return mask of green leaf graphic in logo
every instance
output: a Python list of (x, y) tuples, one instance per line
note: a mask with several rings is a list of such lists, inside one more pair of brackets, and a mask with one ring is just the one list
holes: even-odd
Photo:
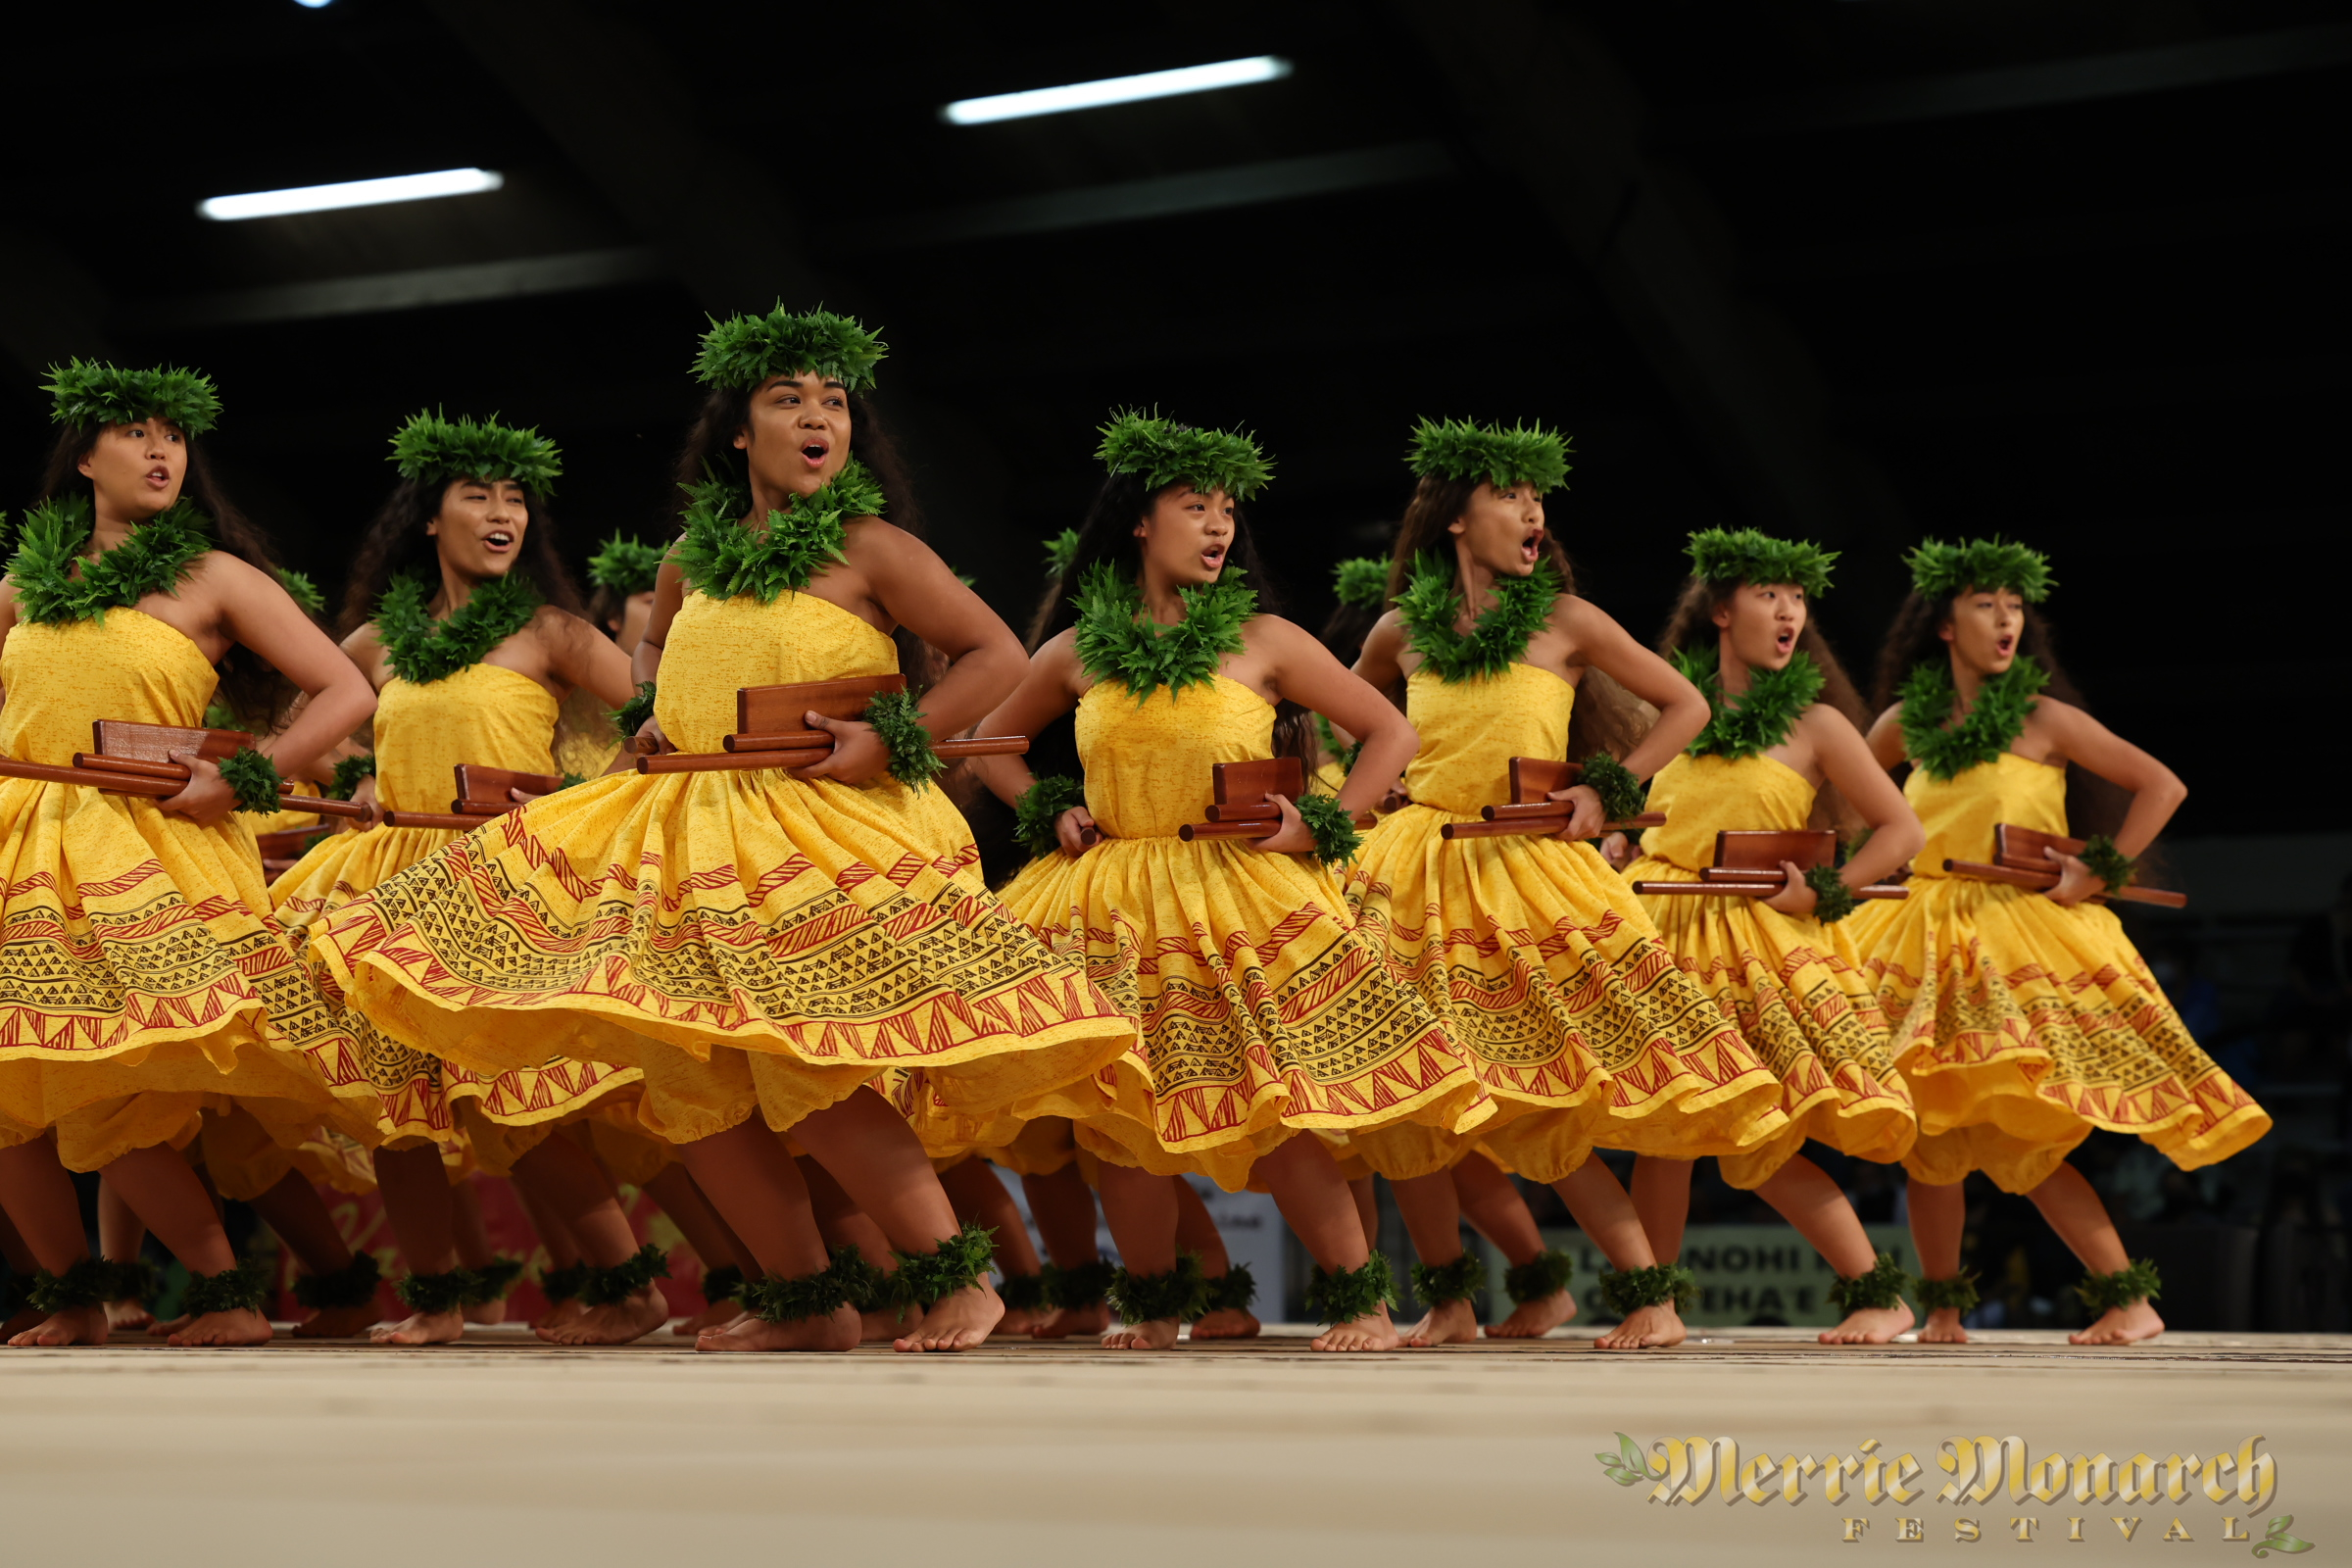
[(1618, 1431), (1619, 1448), (1615, 1451), (1599, 1451), (1595, 1455), (1607, 1479), (1622, 1487), (1630, 1487), (1653, 1479), (1647, 1460), (1634, 1441), (1626, 1434)]
[(2285, 1554), (2297, 1554), (2314, 1549), (2314, 1544), (2301, 1540), (2288, 1533), (2293, 1521), (2293, 1515), (2274, 1517), (2269, 1522), (2267, 1536), (2251, 1549), (2256, 1558), (2266, 1558), (2273, 1549)]

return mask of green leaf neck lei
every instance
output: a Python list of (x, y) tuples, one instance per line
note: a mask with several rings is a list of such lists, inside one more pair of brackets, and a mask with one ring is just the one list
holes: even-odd
[(886, 504), (882, 490), (864, 466), (853, 458), (831, 482), (808, 496), (795, 498), (788, 511), (769, 511), (763, 529), (747, 528), (740, 520), (751, 504), (745, 489), (721, 478), (687, 487), (690, 500), (683, 515), (684, 533), (675, 555), (685, 586), (713, 600), (752, 596), (764, 606), (785, 593), (804, 590), (818, 571), (843, 559), (848, 521), (881, 514)]
[(518, 572), (481, 582), (465, 605), (438, 622), (430, 614), (427, 583), (412, 575), (396, 579), (378, 602), (373, 621), (395, 675), (414, 684), (435, 683), (479, 662), (487, 653), (527, 626), (542, 602), (533, 584)]
[(173, 593), (197, 560), (213, 548), (210, 519), (185, 499), (133, 528), (124, 540), (91, 561), (80, 556), (94, 532), (93, 508), (86, 498), (65, 497), (42, 503), (28, 512), (8, 573), (17, 591), (19, 615), (35, 624), (60, 624), (85, 620), (102, 622), (105, 610), (131, 607), (152, 593)]
[[(1117, 682), (1133, 692), (1139, 704), (1163, 685), (1174, 695), (1190, 685), (1206, 685), (1218, 672), (1226, 657), (1244, 651), (1243, 626), (1258, 612), (1254, 592), (1238, 581), (1226, 580), (1177, 590), (1186, 618), (1166, 628), (1146, 618), (1140, 587), (1103, 563), (1090, 569), (1077, 595), (1076, 656), (1095, 682)], [(1227, 566), (1224, 579), (1237, 579), (1244, 568)]]
[(1900, 689), (1901, 725), (1907, 757), (1933, 778), (1945, 781), (1971, 768), (1992, 761), (2009, 751), (2021, 735), (2049, 675), (2034, 659), (2020, 655), (2008, 670), (1982, 681), (1972, 709), (1946, 729), (1959, 699), (1947, 660), (1916, 665)]
[(1778, 669), (1750, 666), (1748, 691), (1731, 700), (1720, 691), (1720, 655), (1713, 649), (1680, 649), (1670, 656), (1678, 670), (1698, 687), (1710, 707), (1710, 719), (1686, 750), (1693, 756), (1720, 756), (1732, 760), (1757, 756), (1783, 745), (1804, 711), (1818, 700), (1827, 678), (1808, 655), (1795, 653), (1788, 665)]
[(1545, 625), (1563, 586), (1548, 561), (1525, 577), (1496, 579), (1494, 605), (1477, 617), (1467, 634), (1453, 629), (1461, 604), (1449, 564), (1433, 552), (1418, 557), (1404, 591), (1396, 601), (1405, 639), (1426, 664), (1446, 683), (1498, 676), (1523, 658), (1535, 635)]

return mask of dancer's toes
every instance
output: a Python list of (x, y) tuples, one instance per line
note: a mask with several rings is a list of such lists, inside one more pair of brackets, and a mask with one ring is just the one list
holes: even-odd
[(698, 1352), (805, 1351), (845, 1352), (855, 1348), (860, 1338), (859, 1314), (846, 1304), (827, 1316), (772, 1324), (754, 1314), (744, 1312), (726, 1325), (707, 1329), (698, 1336), (695, 1348)]
[(1687, 1336), (1687, 1329), (1677, 1313), (1663, 1304), (1639, 1307), (1614, 1328), (1605, 1332), (1594, 1342), (1597, 1348), (1617, 1350), (1671, 1347), (1683, 1343)]
[(380, 1321), (372, 1301), (364, 1305), (320, 1308), (294, 1328), (293, 1335), (299, 1339), (336, 1339), (356, 1336)]
[(1355, 1319), (1330, 1327), (1310, 1342), (1314, 1349), (1325, 1351), (1386, 1351), (1402, 1348), (1403, 1342), (1383, 1306)]
[(1962, 1314), (1957, 1308), (1940, 1308), (1931, 1312), (1919, 1335), (1919, 1344), (1970, 1344), (1968, 1333), (1961, 1322)]
[[(155, 1323), (154, 1315), (142, 1300), (123, 1300), (104, 1303), (110, 1331), (120, 1333), (136, 1333), (150, 1331)], [(33, 1312), (10, 1320), (0, 1335), (12, 1335), (21, 1328), (39, 1320), (41, 1314)]]
[(1438, 1304), (1432, 1308), (1422, 1322), (1401, 1334), (1403, 1343), (1418, 1348), (1473, 1341), (1478, 1337), (1480, 1325), (1468, 1300), (1455, 1300)]
[(189, 1319), (185, 1326), (170, 1336), (169, 1344), (181, 1348), (200, 1348), (253, 1346), (267, 1343), (273, 1337), (270, 1324), (260, 1312), (252, 1309), (234, 1309), (202, 1314)]
[(1115, 1326), (1103, 1332), (1101, 1343), (1104, 1349), (1165, 1350), (1175, 1348), (1179, 1336), (1179, 1321), (1174, 1317)]
[[(48, 1314), (32, 1307), (25, 1307), (0, 1323), (0, 1341), (11, 1341), (18, 1335), (35, 1327), (45, 1320)], [(114, 1317), (113, 1303), (108, 1303), (107, 1313), (110, 1329), (118, 1326)]]
[[(1033, 1338), (1041, 1340), (1056, 1340), (1081, 1335), (1102, 1333), (1110, 1325), (1110, 1317), (1107, 1305), (1100, 1300), (1083, 1306), (1058, 1308), (1039, 1323), (1031, 1330)], [(1200, 1331), (1196, 1324), (1196, 1337)], [(1253, 1325), (1250, 1333), (1256, 1332)]]
[(2128, 1306), (2110, 1308), (2085, 1329), (2069, 1336), (2069, 1343), (2083, 1346), (2122, 1345), (2151, 1340), (2164, 1333), (2165, 1325), (2150, 1303), (2144, 1299)]
[(1884, 1345), (1911, 1327), (1915, 1320), (1909, 1305), (1899, 1300), (1889, 1307), (1872, 1309), (1858, 1309), (1850, 1313), (1836, 1326), (1821, 1333), (1818, 1338), (1824, 1345), (1854, 1344)]
[(1518, 1303), (1506, 1319), (1486, 1328), (1486, 1337), (1499, 1339), (1524, 1338), (1542, 1338), (1552, 1329), (1566, 1323), (1576, 1315), (1577, 1307), (1569, 1292), (1562, 1290), (1536, 1299)]
[(707, 1305), (701, 1312), (680, 1321), (671, 1328), (672, 1334), (679, 1337), (698, 1338), (705, 1330), (728, 1328), (746, 1314), (739, 1301), (730, 1298)]
[(419, 1346), (457, 1342), (462, 1336), (466, 1324), (461, 1310), (453, 1309), (435, 1312), (417, 1312), (400, 1321), (379, 1324), (369, 1334), (374, 1344), (396, 1346)]
[(654, 1331), (668, 1320), (667, 1301), (657, 1284), (650, 1284), (619, 1301), (587, 1307), (576, 1317), (554, 1329), (542, 1325), (535, 1331), (540, 1339), (549, 1343), (568, 1345), (617, 1345), (630, 1343)]
[(894, 1342), (919, 1328), (925, 1314), (909, 1302), (903, 1310), (888, 1305), (860, 1313), (860, 1343)]
[(23, 1348), (51, 1348), (77, 1345), (101, 1346), (108, 1342), (107, 1313), (99, 1306), (64, 1308), (40, 1318), (34, 1324), (8, 1338), (7, 1345)]
[(1257, 1337), (1261, 1331), (1261, 1321), (1246, 1309), (1229, 1307), (1209, 1311), (1194, 1322), (1191, 1332), (1193, 1340), (1244, 1339)]
[(894, 1341), (894, 1348), (902, 1352), (952, 1351), (973, 1348), (983, 1344), (1004, 1314), (1004, 1304), (990, 1283), (983, 1280), (940, 1299), (925, 1311), (920, 1325)]
[(579, 1318), (588, 1308), (575, 1298), (568, 1298), (553, 1303), (531, 1326), (544, 1339), (549, 1331), (561, 1329)]
[(495, 1298), (489, 1300), (472, 1303), (464, 1308), (464, 1316), (466, 1323), (483, 1326), (502, 1324), (507, 1317), (507, 1300), (503, 1298)]

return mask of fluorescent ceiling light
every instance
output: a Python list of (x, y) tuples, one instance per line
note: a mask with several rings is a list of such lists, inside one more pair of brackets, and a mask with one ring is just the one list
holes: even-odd
[(503, 186), (503, 175), (496, 172), (470, 168), (278, 190), (206, 198), (197, 205), (198, 214), (208, 220), (226, 221), (495, 191)]
[(1277, 56), (1262, 56), (1152, 73), (957, 101), (943, 106), (939, 116), (950, 123), (972, 124), (1068, 112), (1108, 105), (1206, 91), (1284, 78), (1292, 74), (1292, 62)]

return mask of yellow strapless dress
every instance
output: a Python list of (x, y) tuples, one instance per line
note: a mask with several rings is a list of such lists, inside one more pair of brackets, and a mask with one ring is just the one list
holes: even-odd
[[(152, 801), (74, 785), (0, 778), (0, 1144), (15, 1146), (53, 1132), (67, 1167), (91, 1171), (138, 1148), (190, 1143), (206, 1113), (249, 1112), (279, 1150), (297, 1149), (328, 1124), (354, 1137), (369, 1133), (377, 1112), (360, 1052), (271, 914), (249, 820), (236, 813), (208, 828), (162, 812)], [(184, 633), (131, 608), (107, 610), (103, 621), (15, 626), (0, 657), (0, 754), (61, 766), (91, 747), (93, 718), (200, 726), (218, 676)]]
[[(400, 1041), (487, 1077), (566, 1057), (644, 1071), (643, 1124), (675, 1144), (714, 1135), (760, 1111), (779, 1132), (894, 1067), (923, 1067), (931, 1093), (952, 1112), (978, 1117), (1085, 1078), (1126, 1049), (1134, 1028), (1070, 960), (1053, 956), (984, 889), (968, 828), (940, 789), (911, 790), (887, 777), (860, 788), (764, 770), (609, 776), (551, 796), (465, 836), (316, 923), (313, 946), (352, 1004)], [(803, 592), (768, 603), (688, 595), (665, 647), (657, 710), (666, 735), (684, 752), (715, 753), (735, 726), (737, 688), (895, 671), (895, 644), (856, 614)]]
[[(1452, 1049), (1497, 1102), (1497, 1115), (1474, 1139), (1510, 1170), (1548, 1183), (1572, 1173), (1595, 1147), (1735, 1151), (1780, 1131), (1777, 1087), (1703, 993), (1678, 971), (1626, 884), (1591, 846), (1535, 836), (1444, 840), (1446, 823), (1476, 820), (1483, 806), (1505, 803), (1511, 757), (1565, 757), (1576, 688), (1555, 674), (1524, 662), (1494, 678), (1447, 683), (1424, 667), (1407, 680), (1407, 711), (1422, 740), (1405, 779), (1412, 802), (1378, 824), (1348, 878), (1348, 895), (1366, 933), (1383, 943), (1392, 974), (1414, 987), (1442, 1020)], [(1386, 1175), (1405, 1178), (1450, 1167), (1470, 1144), (1398, 1128), (1352, 1140), (1349, 1148)]]
[(1921, 1137), (1903, 1163), (1922, 1180), (1946, 1185), (1980, 1168), (2008, 1192), (2025, 1193), (2045, 1180), (2093, 1127), (2137, 1135), (2186, 1170), (2223, 1160), (2256, 1142), (2272, 1125), (2270, 1116), (2195, 1044), (2109, 908), (2085, 904), (2066, 909), (2033, 889), (1946, 875), (1944, 859), (1990, 860), (1995, 823), (2065, 833), (2065, 770), (2009, 753), (1942, 782), (1914, 767), (1904, 790), (1928, 832), (1905, 901), (1870, 905), (1850, 919), (1886, 1014), (1893, 1023), (1893, 1050), (1917, 1102)]
[(1166, 1173), (1201, 1171), (1230, 1191), (1245, 1187), (1255, 1159), (1306, 1129), (1340, 1140), (1407, 1121), (1459, 1135), (1488, 1120), (1494, 1108), (1474, 1073), (1446, 1046), (1437, 1019), (1415, 991), (1389, 978), (1378, 944), (1353, 929), (1339, 881), (1306, 858), (1266, 854), (1236, 840), (1180, 841), (1177, 828), (1200, 820), (1211, 798), (1211, 764), (1270, 757), (1274, 710), (1250, 688), (1221, 675), (1177, 694), (1157, 689), (1140, 704), (1123, 684), (1098, 683), (1079, 703), (1075, 726), (1090, 810), (1106, 839), (1077, 858), (1057, 854), (1037, 859), (1003, 890), (1006, 905), (1060, 953), (1084, 959), (1089, 975), (1140, 1025), (1141, 1039), (1097, 1084), (1106, 1103), (1077, 1120), (1080, 1146), (1112, 1162)]
[[(1770, 1179), (1811, 1137), (1851, 1155), (1883, 1162), (1898, 1159), (1912, 1145), (1918, 1130), (1909, 1090), (1894, 1064), (1886, 1023), (1852, 932), (1860, 913), (1833, 924), (1788, 916), (1751, 899), (1663, 895), (1640, 900), (1679, 965), (1720, 1004), (1781, 1086), (1780, 1105), (1789, 1124), (1781, 1136), (1720, 1161), (1730, 1185), (1750, 1190)], [(1666, 813), (1669, 822), (1642, 834), (1642, 856), (1624, 872), (1627, 881), (1694, 881), (1713, 860), (1718, 830), (1798, 830), (1807, 824), (1817, 791), (1796, 771), (1769, 757), (1735, 759), (1677, 756), (1652, 781), (1648, 808)]]
[[(470, 763), (536, 773), (558, 772), (550, 748), (558, 716), (558, 702), (536, 680), (511, 669), (480, 662), (438, 681), (420, 684), (394, 677), (380, 690), (374, 724), (377, 801), (385, 809), (446, 812), (454, 799), (456, 764)], [(487, 1167), (502, 1173), (534, 1140), (478, 1126), (483, 1118), (503, 1128), (541, 1127), (577, 1115), (640, 1080), (639, 1072), (596, 1062), (563, 1060), (487, 1075), (440, 1059), (383, 1035), (361, 1013), (348, 1018), (383, 1105), (382, 1136), (458, 1142), (462, 1123), (472, 1126)], [(278, 916), (289, 930), (305, 937), (316, 922), (459, 839), (455, 829), (384, 825), (363, 832), (338, 832), (315, 846), (270, 887)], [(634, 1123), (634, 1095), (625, 1095), (611, 1108), (626, 1122)]]

